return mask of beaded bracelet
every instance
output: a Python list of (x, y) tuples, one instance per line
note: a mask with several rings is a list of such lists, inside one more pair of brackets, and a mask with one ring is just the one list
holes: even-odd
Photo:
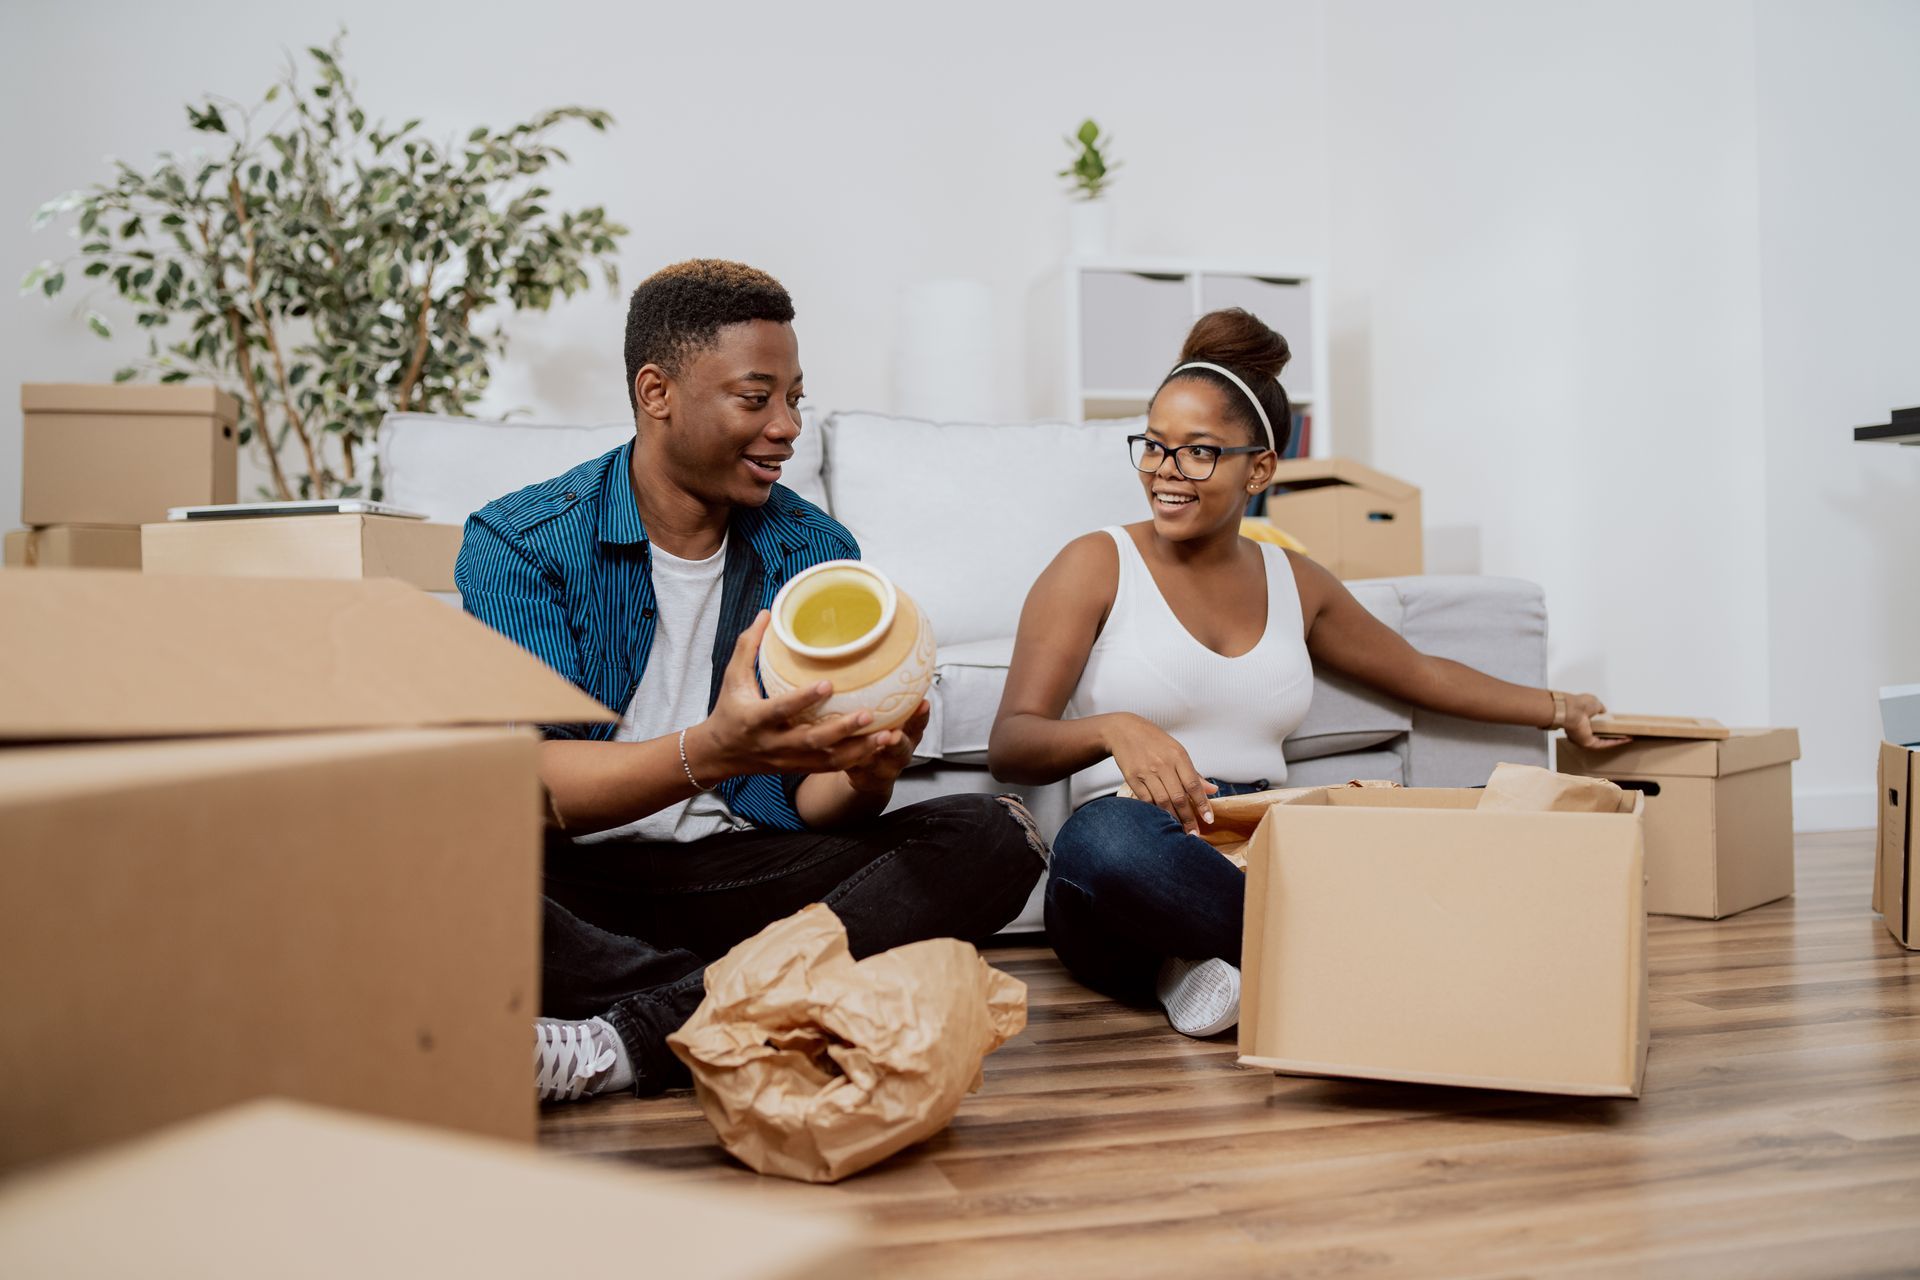
[(698, 782), (690, 767), (685, 747), (685, 741), (688, 730), (684, 727), (679, 733), (678, 741), (679, 759), (687, 779), (697, 792), (704, 792), (709, 789)]

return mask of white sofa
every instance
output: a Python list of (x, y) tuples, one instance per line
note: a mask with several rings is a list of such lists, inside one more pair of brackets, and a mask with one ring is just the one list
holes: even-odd
[[(993, 782), (984, 767), (987, 740), (1011, 653), (1013, 632), (1029, 586), (1061, 546), (1081, 533), (1142, 518), (1145, 504), (1122, 442), (1139, 421), (992, 425), (939, 424), (862, 412), (825, 413), (810, 408), (784, 483), (833, 514), (858, 538), (864, 557), (884, 569), (928, 611), (941, 642), (930, 724), (917, 765), (900, 780), (896, 805), (955, 791), (1019, 791), (1050, 835), (1069, 813), (1066, 786), (1010, 787)], [(1321, 676), (1306, 723), (1286, 741), (1290, 786), (1380, 777), (1415, 786), (1480, 786), (1499, 761), (1545, 764), (1547, 739), (1540, 731), (1475, 724), (1420, 711), (1332, 676)], [(597, 426), (542, 425), (405, 414), (388, 417), (378, 445), (388, 501), (455, 524), (489, 500), (617, 447), (634, 430), (629, 420)], [(1361, 603), (1418, 648), (1520, 683), (1544, 684), (1546, 619), (1541, 593), (1532, 583), (1485, 577), (1425, 576), (1351, 583)], [(1038, 923), (1032, 908), (1020, 923)]]

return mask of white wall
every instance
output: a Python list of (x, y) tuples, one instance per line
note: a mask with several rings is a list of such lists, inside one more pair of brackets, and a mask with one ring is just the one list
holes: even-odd
[(1421, 485), (1438, 568), (1527, 577), (1544, 585), (1551, 619), (1550, 670), (1556, 686), (1595, 691), (1617, 709), (1710, 715), (1741, 724), (1765, 721), (1768, 671), (1764, 491), (1751, 21), (1739, 0), (1674, 5), (1652, 0), (1602, 6), (1524, 1), (1436, 6), (1413, 0), (1373, 0), (1329, 6), (1328, 60), (1335, 391), (1344, 443)]
[(1809, 5), (1790, 0), (1762, 0), (1757, 9), (1760, 212), (1768, 552), (1771, 713), (1778, 722), (1800, 726), (1805, 754), (1798, 775), (1801, 821), (1836, 828), (1873, 822), (1879, 686), (1920, 681), (1920, 449), (1852, 443), (1851, 426), (1886, 421), (1890, 407), (1920, 405), (1920, 77), (1920, 7), (1904, 0), (1857, 0)]
[(1344, 446), (1425, 485), (1431, 569), (1462, 568), (1534, 578), (1548, 591), (1553, 682), (1599, 692), (1616, 708), (1800, 726), (1805, 756), (1795, 776), (1803, 828), (1870, 824), (1879, 685), (1920, 677), (1920, 451), (1853, 445), (1849, 428), (1920, 400), (1920, 149), (1920, 8), (1897, 0), (1809, 5), (1794, 0), (1588, 3), (1505, 0), (1438, 6), (1408, 0), (1357, 0), (1328, 6), (1327, 63), (1335, 386)]
[[(1324, 251), (1323, 146), (1317, 0), (1249, 6), (1228, 3), (1055, 5), (990, 0), (940, 12), (880, 3), (564, 4), (541, 7), (481, 0), (457, 8), (349, 0), (319, 7), (287, 0), (196, 0), (189, 24), (173, 8), (116, 1), (78, 11), (43, 0), (0, 5), (0, 111), (10, 123), (0, 164), (0, 266), (12, 281), (60, 242), (26, 226), (40, 200), (107, 175), (102, 158), (192, 145), (179, 104), (208, 88), (248, 101), (266, 86), (282, 50), (324, 40), (343, 19), (350, 30), (346, 61), (370, 113), (395, 121), (418, 114), (447, 135), (575, 101), (613, 110), (620, 124), (603, 139), (582, 130), (572, 146), (575, 163), (554, 182), (559, 202), (603, 203), (632, 228), (620, 262), (629, 286), (660, 265), (695, 254), (740, 258), (775, 272), (794, 294), (810, 394), (826, 407), (886, 408), (898, 289), (937, 276), (983, 279), (995, 291), (997, 413), (1015, 419), (1026, 412), (1025, 332), (1029, 285), (1064, 250), (1065, 206), (1055, 174), (1069, 155), (1061, 137), (1091, 113), (1112, 133), (1124, 168), (1115, 191), (1117, 250), (1314, 256)], [(487, 406), (570, 420), (624, 417), (623, 300), (596, 295), (520, 321)], [(124, 354), (84, 332), (82, 296), (72, 288), (51, 306), (0, 297), (0, 390), (24, 380), (106, 379)], [(0, 407), (0, 528), (18, 520), (19, 416)]]

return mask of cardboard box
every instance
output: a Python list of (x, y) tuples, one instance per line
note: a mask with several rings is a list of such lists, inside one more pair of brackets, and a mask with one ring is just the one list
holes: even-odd
[(4, 536), (4, 565), (17, 568), (43, 567), (125, 569), (141, 569), (141, 533), (137, 527), (74, 525), (55, 525), (41, 528), (11, 531)]
[(251, 1280), (262, 1275), (307, 1280), (406, 1280), (449, 1275), (475, 1280), (526, 1280), (560, 1270), (591, 1275), (660, 1274), (680, 1280), (851, 1280), (865, 1274), (858, 1224), (836, 1211), (773, 1205), (759, 1189), (688, 1188), (682, 1181), (283, 1102), (263, 1102), (224, 1112), (0, 1188), (0, 1255), (16, 1277), (135, 1276), (179, 1280)]
[(232, 502), (237, 500), (237, 399), (210, 386), (166, 385), (23, 384), (21, 394), (24, 436), (22, 518), (27, 525), (84, 524), (133, 526), (164, 519), (170, 506)]
[(1341, 579), (1418, 575), (1424, 570), (1420, 489), (1346, 458), (1282, 460), (1277, 467), (1264, 511), (1267, 520), (1305, 545), (1313, 558)]
[(1586, 751), (1564, 738), (1556, 741), (1556, 768), (1561, 772), (1608, 779), (1646, 796), (1647, 909), (1653, 913), (1717, 919), (1793, 894), (1794, 864), (1791, 764), (1801, 754), (1795, 729), (1736, 728), (1723, 739), (1643, 738), (1610, 750)]
[(1627, 796), (1628, 810), (1617, 814), (1480, 812), (1477, 790), (1354, 788), (1311, 791), (1270, 809), (1249, 844), (1239, 1061), (1284, 1072), (1597, 1096), (1639, 1096), (1648, 1037), (1641, 797)]
[(1890, 933), (1904, 948), (1920, 950), (1920, 876), (1915, 873), (1920, 860), (1920, 824), (1915, 821), (1912, 808), (1920, 791), (1920, 749), (1883, 742), (1880, 755), (1877, 860), (1872, 905), (1874, 911), (1881, 914)]
[(305, 578), (396, 578), (428, 591), (453, 592), (454, 570), (463, 535), (463, 527), (404, 518), (362, 515), (315, 515), (173, 521), (148, 524), (140, 531), (146, 573)]
[(275, 1094), (528, 1141), (536, 1118), (527, 1062), (539, 991), (537, 941), (543, 802), (537, 780), (538, 744), (531, 731), (458, 726), (603, 721), (611, 714), (494, 631), (399, 582), (297, 582), (48, 570), (0, 575), (0, 1009), (0, 1167), (83, 1149), (249, 1098)]

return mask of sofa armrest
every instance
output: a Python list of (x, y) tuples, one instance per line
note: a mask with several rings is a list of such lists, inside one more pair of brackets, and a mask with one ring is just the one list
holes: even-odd
[[(1451, 659), (1506, 681), (1542, 686), (1546, 678), (1546, 617), (1543, 594), (1536, 584), (1514, 579), (1478, 576), (1437, 575), (1390, 579), (1402, 602), (1402, 636), (1420, 652)], [(1404, 744), (1408, 786), (1483, 786), (1497, 762), (1547, 765), (1547, 734), (1540, 729), (1473, 722), (1414, 708), (1411, 732)]]

